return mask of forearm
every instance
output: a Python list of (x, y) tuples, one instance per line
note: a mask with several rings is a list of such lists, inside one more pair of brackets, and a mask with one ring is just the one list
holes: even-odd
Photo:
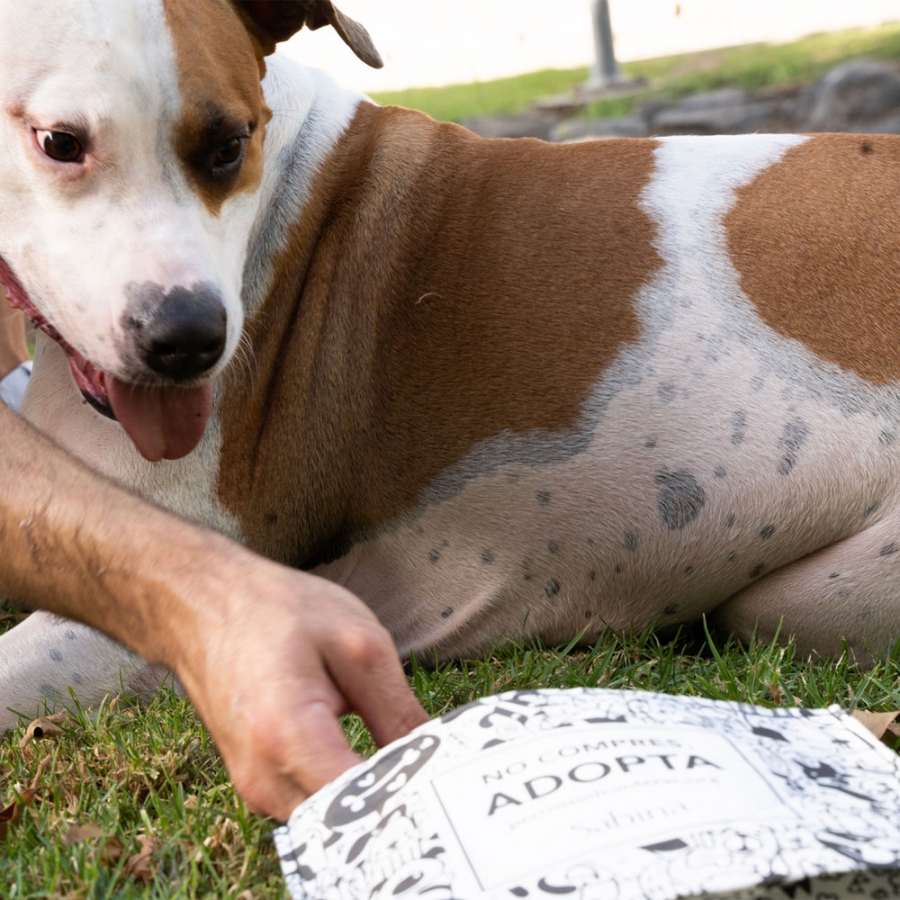
[[(5, 408), (0, 410), (0, 589), (22, 601), (98, 627), (152, 661), (174, 666), (178, 646), (169, 631), (177, 621), (182, 633), (203, 627), (190, 588), (196, 572), (202, 572), (208, 599), (210, 583), (228, 578), (228, 572), (217, 572), (213, 565), (240, 565), (241, 549), (223, 553), (224, 538), (183, 522), (92, 473)], [(206, 618), (220, 614), (206, 603), (201, 615)]]

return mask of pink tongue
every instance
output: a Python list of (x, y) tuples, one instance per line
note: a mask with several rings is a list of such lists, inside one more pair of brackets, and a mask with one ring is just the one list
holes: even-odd
[(125, 383), (113, 378), (107, 378), (106, 385), (110, 404), (117, 419), (142, 455), (152, 463), (162, 459), (178, 459), (188, 454), (195, 448), (203, 434), (212, 406), (212, 389), (209, 383), (194, 388), (141, 386)]

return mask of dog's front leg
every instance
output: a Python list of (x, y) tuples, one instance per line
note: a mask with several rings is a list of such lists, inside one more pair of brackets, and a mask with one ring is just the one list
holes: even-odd
[(95, 707), (108, 695), (113, 696), (124, 690), (132, 694), (140, 694), (157, 687), (166, 673), (162, 668), (152, 666), (120, 644), (89, 627), (39, 610), (15, 628), (0, 637), (0, 735), (18, 725), (18, 713), (31, 717), (71, 702), (70, 687), (83, 707)]

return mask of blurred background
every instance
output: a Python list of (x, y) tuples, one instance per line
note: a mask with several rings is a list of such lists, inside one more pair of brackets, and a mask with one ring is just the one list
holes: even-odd
[(653, 134), (855, 130), (900, 133), (900, 0), (605, 0), (619, 78), (601, 88), (597, 84), (594, 0), (337, 0), (341, 10), (366, 26), (385, 60), (385, 69), (375, 71), (358, 61), (330, 28), (301, 33), (282, 47), (284, 52), (303, 63), (323, 68), (344, 85), (367, 92), (379, 102), (412, 106), (491, 136), (535, 136), (553, 140)]

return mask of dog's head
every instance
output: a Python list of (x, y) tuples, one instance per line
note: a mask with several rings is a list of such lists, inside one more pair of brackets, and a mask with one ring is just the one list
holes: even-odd
[(261, 90), (265, 54), (302, 27), (333, 26), (361, 58), (374, 66), (381, 63), (365, 31), (326, 0), (28, 0), (0, 0), (0, 278), (14, 303), (68, 352), (73, 376), (84, 397), (101, 413), (117, 418), (147, 459), (177, 458), (193, 450), (202, 435), (211, 407), (210, 379), (221, 371), (238, 346), (242, 324), (240, 289), (249, 236), (258, 208), (267, 110)]

